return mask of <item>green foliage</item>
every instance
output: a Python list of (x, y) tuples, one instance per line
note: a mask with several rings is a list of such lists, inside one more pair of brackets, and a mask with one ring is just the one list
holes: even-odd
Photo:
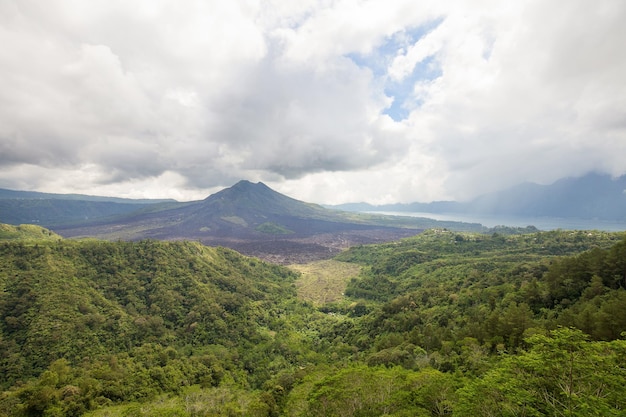
[(217, 387), (202, 389), (191, 387), (182, 394), (176, 397), (160, 396), (149, 403), (141, 402), (135, 402), (119, 406), (110, 407), (84, 414), (89, 417), (187, 417), (210, 416), (237, 416), (264, 417), (269, 416), (269, 407), (264, 401), (261, 393), (248, 391), (234, 387)]
[(280, 307), (284, 299), (295, 298), (294, 275), (287, 269), (243, 257), (232, 250), (206, 247), (196, 243), (143, 241), (139, 242), (61, 241), (30, 246), (10, 243), (0, 245), (0, 296), (1, 334), (0, 383), (3, 388), (20, 385), (3, 403), (20, 400), (27, 415), (60, 408), (67, 414), (63, 386), (42, 382), (54, 361), (63, 358), (73, 369), (70, 385), (80, 388), (77, 392), (89, 392), (88, 398), (80, 401), (83, 410), (113, 401), (151, 398), (160, 393), (179, 393), (182, 387), (191, 385), (214, 386), (228, 378), (239, 386), (260, 386), (269, 375), (270, 363), (281, 356), (283, 366), (295, 366), (296, 357), (288, 344), (281, 345), (281, 350), (265, 356), (266, 345), (283, 344), (280, 330), (286, 325)]
[(307, 264), (294, 264), (289, 267), (301, 274), (296, 283), (299, 298), (313, 303), (317, 305), (321, 305), (341, 300), (345, 291), (348, 281), (359, 274), (361, 267), (356, 264), (336, 261), (331, 259), (312, 262)]
[(0, 223), (0, 241), (15, 241), (13, 240), (28, 241), (55, 240), (63, 239), (62, 237), (49, 230), (39, 226), (28, 224), (23, 224), (18, 226), (14, 226)]
[(622, 340), (610, 342), (589, 342), (581, 331), (559, 328), (546, 335), (536, 335), (528, 338), (529, 350), (518, 355), (507, 357), (483, 377), (475, 380), (460, 390), (460, 400), (454, 414), (460, 416), (517, 416), (521, 415), (532, 416), (557, 415), (568, 416), (621, 416), (626, 405), (626, 398), (623, 394), (623, 383), (626, 378), (625, 364), (626, 342)]
[(278, 235), (290, 234), (294, 232), (281, 225), (270, 222), (266, 222), (256, 226), (255, 230), (262, 233)]
[(301, 415), (326, 417), (331, 416), (432, 416), (449, 415), (456, 398), (456, 388), (461, 385), (456, 377), (430, 369), (418, 372), (410, 372), (398, 367), (390, 368), (356, 366), (343, 369), (333, 374), (317, 380), (309, 386), (307, 406), (290, 415)]
[(521, 235), (482, 235), (436, 230), (400, 242), (352, 248), (333, 260), (295, 267), (301, 274), (222, 248), (212, 248), (191, 242), (22, 241), (0, 242), (0, 416), (314, 416), (619, 415), (626, 406), (626, 398), (621, 394), (626, 366), (626, 346), (622, 335), (626, 330), (626, 241), (623, 234), (554, 231)]
[[(468, 336), (492, 353), (500, 349), (514, 350), (523, 347), (524, 332), (534, 327), (554, 328), (558, 325), (577, 326), (598, 339), (616, 339), (626, 328), (626, 316), (617, 307), (623, 304), (621, 286), (624, 267), (621, 255), (625, 244), (621, 234), (596, 232), (547, 232), (510, 236), (461, 234), (443, 230), (433, 230), (409, 239), (386, 244), (355, 247), (340, 255), (338, 259), (362, 264), (365, 268), (359, 277), (350, 281), (345, 292), (348, 296), (369, 304), (370, 313), (353, 337), (353, 343), (379, 355), (369, 347), (377, 345), (377, 339), (393, 332), (400, 334), (403, 341), (437, 353), (431, 357), (431, 364), (443, 370), (465, 366), (459, 342)], [(576, 254), (569, 258), (561, 254)]]

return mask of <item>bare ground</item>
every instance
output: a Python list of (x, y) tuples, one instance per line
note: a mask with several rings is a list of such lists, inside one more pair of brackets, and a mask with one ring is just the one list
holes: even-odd
[(344, 231), (337, 233), (325, 233), (299, 238), (275, 238), (263, 240), (229, 239), (220, 238), (214, 239), (203, 239), (202, 243), (213, 246), (217, 245), (231, 248), (245, 255), (256, 257), (274, 263), (284, 265), (309, 263), (315, 261), (332, 258), (342, 251), (356, 245), (380, 243), (396, 240), (415, 235), (421, 231), (413, 229), (398, 229), (383, 228), (379, 229)]

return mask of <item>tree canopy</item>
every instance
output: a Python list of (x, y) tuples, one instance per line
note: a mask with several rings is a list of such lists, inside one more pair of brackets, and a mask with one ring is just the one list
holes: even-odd
[(412, 238), (385, 244), (353, 247), (329, 263), (328, 273), (344, 270), (339, 263), (359, 265), (361, 272), (348, 281), (344, 296), (316, 304), (298, 297), (298, 272), (224, 249), (188, 242), (17, 239), (0, 242), (0, 416), (233, 416), (462, 416), (619, 415), (626, 406), (622, 387), (626, 379), (626, 240), (621, 233), (552, 231), (515, 235), (487, 235), (431, 230)]

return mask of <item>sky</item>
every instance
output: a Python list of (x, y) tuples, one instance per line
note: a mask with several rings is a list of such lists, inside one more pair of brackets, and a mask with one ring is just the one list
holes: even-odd
[(548, 184), (560, 179), (594, 172), (619, 176), (626, 172), (626, 2), (622, 0), (465, 0), (205, 0), (48, 0), (0, 0), (0, 188), (139, 198), (172, 198), (182, 201), (201, 199), (243, 179), (262, 183), (299, 200), (325, 204), (352, 202), (386, 203), (468, 199), (525, 182)]

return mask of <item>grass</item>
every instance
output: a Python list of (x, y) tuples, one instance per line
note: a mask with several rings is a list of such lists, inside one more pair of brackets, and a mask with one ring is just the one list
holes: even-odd
[(362, 267), (356, 264), (332, 260), (322, 260), (304, 264), (291, 265), (290, 268), (301, 274), (296, 283), (297, 292), (300, 299), (311, 302), (316, 305), (321, 305), (341, 300), (347, 284), (351, 278), (356, 277), (359, 273)]
[(265, 222), (256, 227), (255, 230), (263, 233), (270, 234), (276, 234), (274, 235), (283, 234), (290, 234), (294, 232), (290, 230), (281, 225), (269, 222)]
[(16, 226), (0, 223), (0, 240), (57, 240), (62, 239), (62, 237), (51, 231), (42, 227), (35, 225), (24, 224)]
[(222, 216), (221, 219), (231, 223), (245, 227), (249, 226), (248, 225), (246, 221), (242, 218), (238, 216)]

